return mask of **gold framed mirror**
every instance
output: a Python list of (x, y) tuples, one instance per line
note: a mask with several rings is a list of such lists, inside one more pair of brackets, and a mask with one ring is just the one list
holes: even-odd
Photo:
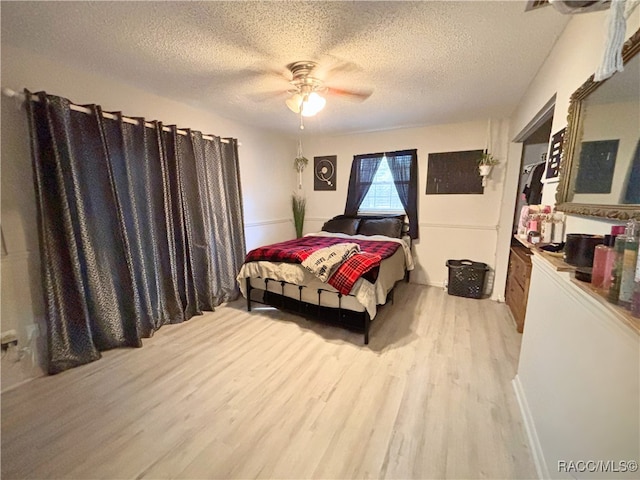
[(622, 53), (625, 68), (608, 79), (596, 83), (592, 76), (571, 95), (568, 113), (568, 122), (561, 162), (559, 183), (556, 195), (556, 209), (565, 213), (623, 220), (633, 218), (640, 219), (640, 54), (640, 29), (625, 42)]

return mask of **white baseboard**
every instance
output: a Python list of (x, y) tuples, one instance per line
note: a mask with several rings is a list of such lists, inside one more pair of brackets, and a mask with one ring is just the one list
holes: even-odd
[(447, 288), (446, 282), (441, 282), (433, 281), (424, 283), (422, 282), (416, 281), (412, 278), (411, 277), (410, 283), (432, 287), (435, 287), (441, 289), (446, 290)]
[(15, 389), (27, 383), (28, 383), (37, 378), (44, 377), (44, 373), (35, 377), (30, 377), (20, 381), (16, 383), (12, 383), (12, 384), (6, 387), (3, 387), (0, 393), (4, 394), (5, 393)]
[[(429, 282), (425, 285), (433, 287), (436, 287), (445, 290), (447, 290), (447, 281), (445, 280), (446, 281), (436, 282)], [(495, 301), (499, 303), (504, 303), (504, 298), (499, 296), (492, 295), (488, 296), (490, 300)], [(419, 283), (412, 280), (411, 283)]]
[(516, 396), (523, 420), (528, 439), (529, 444), (537, 474), (539, 479), (543, 480), (550, 479), (550, 477), (542, 449), (528, 404), (518, 374), (512, 381), (512, 385)]

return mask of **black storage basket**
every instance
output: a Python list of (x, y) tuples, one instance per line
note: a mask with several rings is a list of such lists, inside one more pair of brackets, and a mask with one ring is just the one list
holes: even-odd
[(446, 264), (448, 268), (448, 294), (452, 295), (478, 299), (481, 298), (484, 290), (485, 277), (486, 273), (489, 269), (487, 264), (464, 259), (462, 260), (448, 260)]

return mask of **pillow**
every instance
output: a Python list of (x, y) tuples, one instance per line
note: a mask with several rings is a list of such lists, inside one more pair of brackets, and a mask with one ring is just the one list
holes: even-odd
[(357, 218), (337, 217), (327, 221), (323, 226), (321, 230), (334, 233), (342, 233), (350, 235), (356, 235), (360, 221), (361, 220)]
[(395, 217), (389, 217), (391, 218), (370, 219), (362, 218), (358, 230), (358, 234), (370, 236), (373, 235), (384, 235), (393, 238), (401, 238), (403, 223), (402, 219)]

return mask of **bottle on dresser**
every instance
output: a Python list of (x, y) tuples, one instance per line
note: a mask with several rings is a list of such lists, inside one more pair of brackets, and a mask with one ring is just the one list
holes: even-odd
[(640, 255), (638, 255), (638, 259), (636, 265), (634, 280), (634, 291), (631, 310), (633, 316), (640, 318)]
[(626, 240), (626, 236), (621, 233), (626, 231), (625, 227), (616, 226), (612, 228), (612, 235), (615, 234), (615, 238), (612, 265), (609, 287), (607, 298), (609, 302), (617, 304), (619, 299), (622, 274), (623, 258)]
[(552, 243), (552, 237), (553, 227), (552, 214), (545, 214), (542, 219), (541, 226), (541, 243), (546, 244)]
[(557, 244), (562, 243), (564, 239), (564, 214), (560, 212), (554, 212), (551, 217), (553, 225), (552, 232), (552, 237), (551, 242)]
[(633, 297), (634, 287), (634, 281), (638, 255), (639, 238), (638, 223), (634, 220), (629, 220), (625, 233), (626, 238), (622, 261), (622, 271), (620, 283), (620, 291), (618, 304), (630, 310)]
[(595, 246), (594, 254), (594, 258), (592, 274), (592, 286), (605, 292), (609, 290), (611, 283), (611, 274), (615, 256), (614, 246), (616, 235), (604, 235), (604, 244)]

